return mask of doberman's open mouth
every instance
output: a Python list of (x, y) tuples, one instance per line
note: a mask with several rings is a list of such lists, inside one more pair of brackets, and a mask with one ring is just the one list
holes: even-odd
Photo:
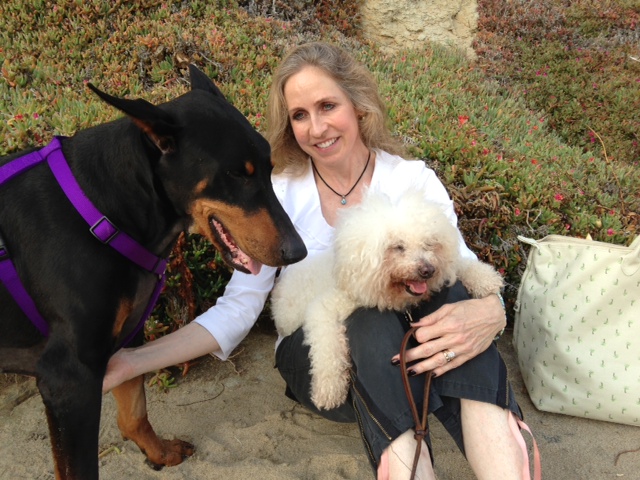
[(223, 259), (229, 266), (244, 273), (248, 273), (256, 275), (260, 272), (262, 265), (261, 263), (253, 259), (239, 248), (231, 235), (221, 222), (212, 217), (210, 219), (213, 233), (219, 244), (223, 247), (221, 253)]

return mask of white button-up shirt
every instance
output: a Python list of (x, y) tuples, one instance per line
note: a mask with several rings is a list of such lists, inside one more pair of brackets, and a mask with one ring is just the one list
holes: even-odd
[[(239, 343), (245, 338), (261, 313), (274, 283), (276, 267), (263, 266), (258, 276), (235, 271), (227, 285), (224, 292), (215, 305), (194, 320), (212, 334), (220, 346), (220, 350), (212, 352), (222, 360), (226, 360)], [(275, 193), (305, 244), (310, 257), (330, 247), (333, 235), (333, 228), (327, 223), (322, 214), (320, 201), (310, 162), (302, 175), (294, 176), (285, 174), (273, 175), (272, 180)], [(378, 189), (392, 198), (396, 197), (410, 187), (423, 189), (426, 199), (442, 205), (445, 213), (453, 225), (457, 227), (457, 221), (452, 202), (444, 186), (433, 171), (427, 167), (422, 160), (410, 161), (377, 149), (375, 166), (370, 187)], [(461, 253), (464, 257), (476, 258), (461, 238)]]

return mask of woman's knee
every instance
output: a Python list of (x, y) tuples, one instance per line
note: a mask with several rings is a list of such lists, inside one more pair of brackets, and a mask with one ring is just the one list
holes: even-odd
[(346, 322), (351, 355), (354, 363), (365, 362), (390, 362), (391, 357), (397, 353), (404, 334), (404, 330), (396, 313), (391, 311), (380, 312), (376, 309), (359, 309), (349, 316)]

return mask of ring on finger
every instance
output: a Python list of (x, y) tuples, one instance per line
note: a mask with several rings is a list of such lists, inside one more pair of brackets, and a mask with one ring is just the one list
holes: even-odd
[(450, 350), (445, 350), (441, 352), (443, 353), (443, 354), (447, 363), (451, 362), (456, 356), (455, 352), (454, 352)]

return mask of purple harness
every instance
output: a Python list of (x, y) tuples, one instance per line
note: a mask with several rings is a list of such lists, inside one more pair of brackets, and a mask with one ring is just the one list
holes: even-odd
[[(90, 232), (101, 242), (112, 247), (122, 255), (145, 270), (158, 276), (158, 281), (144, 313), (139, 323), (123, 342), (121, 346), (128, 344), (142, 327), (152, 311), (159, 297), (165, 282), (167, 261), (151, 253), (132, 238), (117, 228), (106, 216), (102, 215), (86, 196), (75, 179), (61, 149), (60, 137), (54, 137), (50, 144), (41, 149), (16, 159), (0, 167), (0, 186), (25, 171), (46, 160), (57, 181), (69, 200), (89, 226)], [(21, 282), (2, 237), (0, 237), (0, 283), (4, 284), (16, 302), (32, 322), (46, 338), (49, 334), (49, 326), (41, 315)]]

